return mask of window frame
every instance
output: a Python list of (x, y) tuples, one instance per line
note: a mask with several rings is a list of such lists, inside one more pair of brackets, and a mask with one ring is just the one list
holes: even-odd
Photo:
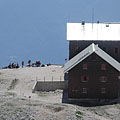
[(102, 64), (101, 65), (101, 70), (106, 70), (106, 66), (108, 66), (104, 63)]
[(84, 82), (88, 82), (89, 80), (89, 76), (81, 76), (81, 81)]
[(88, 64), (84, 63), (82, 66), (83, 70), (87, 70), (88, 68)]
[(101, 94), (105, 94), (106, 92), (106, 88), (101, 88)]
[(87, 94), (88, 92), (88, 88), (82, 88), (82, 92), (83, 94)]
[(72, 89), (72, 92), (78, 92), (78, 90), (76, 89)]
[(105, 76), (100, 76), (99, 78), (100, 82), (107, 82), (107, 77)]

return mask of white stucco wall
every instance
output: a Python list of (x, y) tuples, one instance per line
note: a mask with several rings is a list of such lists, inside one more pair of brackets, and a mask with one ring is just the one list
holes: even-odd
[(120, 23), (98, 23), (100, 24), (96, 23), (92, 24), (93, 23), (85, 23), (85, 25), (83, 25), (80, 23), (67, 23), (67, 40), (105, 40), (105, 41), (109, 40), (110, 42), (110, 40), (119, 41), (120, 39)]

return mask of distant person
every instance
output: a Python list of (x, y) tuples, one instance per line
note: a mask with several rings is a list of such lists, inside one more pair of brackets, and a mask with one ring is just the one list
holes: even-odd
[(17, 62), (16, 67), (17, 68), (19, 68), (19, 64)]
[(30, 68), (31, 64), (31, 60), (28, 60), (28, 65)]
[(40, 61), (36, 61), (36, 67), (40, 67), (41, 63)]
[(10, 68), (12, 68), (11, 62), (8, 66), (8, 68), (12, 69)]
[(38, 65), (40, 68), (41, 63), (42, 62), (38, 61)]
[(24, 66), (24, 61), (22, 61), (22, 69)]
[(13, 69), (15, 65), (13, 64), (15, 63), (12, 63), (12, 67)]
[(35, 67), (36, 65), (36, 63), (34, 62), (32, 62), (32, 67)]

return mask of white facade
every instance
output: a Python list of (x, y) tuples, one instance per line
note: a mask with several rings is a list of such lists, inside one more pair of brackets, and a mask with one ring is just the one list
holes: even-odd
[(69, 41), (76, 40), (97, 40), (112, 41), (120, 41), (120, 23), (92, 23), (94, 24), (90, 23), (86, 23), (83, 25), (80, 23), (67, 23), (67, 40), (71, 40)]

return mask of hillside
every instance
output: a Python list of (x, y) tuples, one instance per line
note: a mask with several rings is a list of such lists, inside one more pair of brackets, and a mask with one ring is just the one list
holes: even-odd
[[(38, 92), (32, 93), (32, 87), (33, 87), (36, 80), (57, 80), (61, 79), (64, 80), (63, 68), (60, 66), (51, 65), (53, 66), (39, 67), (28, 67), (16, 69), (1, 69), (0, 72), (0, 120), (75, 120), (79, 119), (90, 120), (119, 120), (120, 116), (120, 105), (118, 104), (100, 106), (96, 106), (90, 107), (86, 106), (86, 107), (78, 105), (63, 103), (63, 91), (61, 90), (57, 90), (53, 92)], [(79, 111), (81, 117), (77, 118), (76, 115), (76, 111)]]

